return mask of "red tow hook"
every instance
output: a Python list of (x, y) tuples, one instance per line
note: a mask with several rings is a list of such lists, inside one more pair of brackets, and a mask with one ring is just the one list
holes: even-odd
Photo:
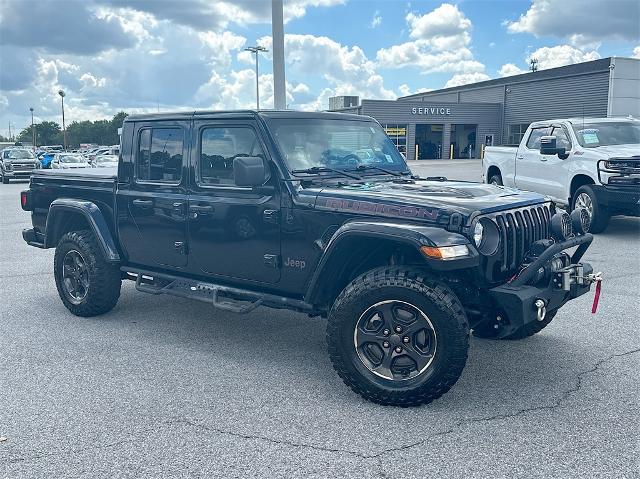
[(597, 310), (601, 293), (602, 273), (598, 271), (598, 273), (588, 275), (586, 279), (590, 282), (596, 282), (596, 287), (595, 292), (594, 299), (591, 312), (595, 314)]

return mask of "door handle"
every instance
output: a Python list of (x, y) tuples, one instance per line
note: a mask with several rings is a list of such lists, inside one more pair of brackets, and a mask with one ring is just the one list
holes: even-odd
[(521, 160), (525, 158), (522, 156), (517, 156), (516, 159)]
[(541, 157), (540, 161), (544, 162), (548, 161), (548, 158), (544, 157)]
[(145, 209), (145, 208), (149, 208), (153, 207), (153, 202), (152, 200), (138, 199), (134, 199), (132, 202), (134, 206)]
[(190, 212), (202, 214), (207, 214), (215, 212), (213, 206), (209, 205), (190, 205), (189, 208)]

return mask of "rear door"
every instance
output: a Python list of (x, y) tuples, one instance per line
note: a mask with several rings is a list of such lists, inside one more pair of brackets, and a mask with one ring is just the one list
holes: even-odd
[(265, 178), (265, 188), (252, 189), (235, 185), (233, 174), (233, 160), (237, 157), (247, 156), (262, 157), (269, 170), (271, 163), (266, 146), (261, 139), (259, 126), (255, 119), (217, 120), (196, 119), (192, 135), (193, 152), (189, 204), (189, 268), (195, 274), (223, 277), (236, 280), (270, 283), (278, 282), (280, 278), (280, 196), (275, 170)]
[(187, 265), (186, 243), (187, 239), (187, 201), (185, 160), (188, 156), (188, 147), (189, 121), (163, 121), (135, 123), (132, 146), (132, 171), (127, 184), (119, 184), (119, 205), (129, 214), (120, 214), (118, 220), (121, 242), (127, 253), (129, 262), (144, 266), (175, 269), (179, 269)]

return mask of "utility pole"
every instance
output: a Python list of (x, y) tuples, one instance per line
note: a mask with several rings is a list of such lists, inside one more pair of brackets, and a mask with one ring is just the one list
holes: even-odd
[(272, 0), (272, 33), (273, 55), (273, 71), (274, 93), (274, 109), (279, 110), (286, 109), (286, 91), (285, 74), (284, 51), (283, 7), (283, 0)]
[(253, 47), (249, 47), (245, 48), (245, 51), (249, 51), (255, 55), (255, 62), (256, 84), (256, 110), (260, 110), (259, 101), (259, 77), (258, 56), (259, 52), (268, 52), (268, 50), (261, 46), (255, 46)]
[(11, 140), (11, 122), (9, 122), (9, 127), (8, 138), (10, 142)]
[(31, 113), (31, 120), (32, 140), (32, 148), (35, 153), (36, 145), (36, 137), (34, 125), (34, 119), (33, 115), (34, 109), (35, 108), (31, 107), (29, 109)]
[(62, 115), (63, 137), (63, 147), (66, 152), (67, 146), (67, 136), (65, 124), (64, 105), (64, 101), (65, 93), (62, 89), (58, 91), (58, 93), (61, 98), (62, 110)]

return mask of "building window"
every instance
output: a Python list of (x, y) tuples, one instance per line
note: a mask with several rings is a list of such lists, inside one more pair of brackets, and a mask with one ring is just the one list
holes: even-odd
[(509, 129), (508, 142), (509, 145), (519, 145), (529, 125), (527, 122), (523, 124), (513, 124), (509, 125)]
[(386, 133), (395, 145), (398, 150), (402, 153), (406, 154), (407, 138), (407, 125), (393, 124), (385, 124), (384, 127)]

